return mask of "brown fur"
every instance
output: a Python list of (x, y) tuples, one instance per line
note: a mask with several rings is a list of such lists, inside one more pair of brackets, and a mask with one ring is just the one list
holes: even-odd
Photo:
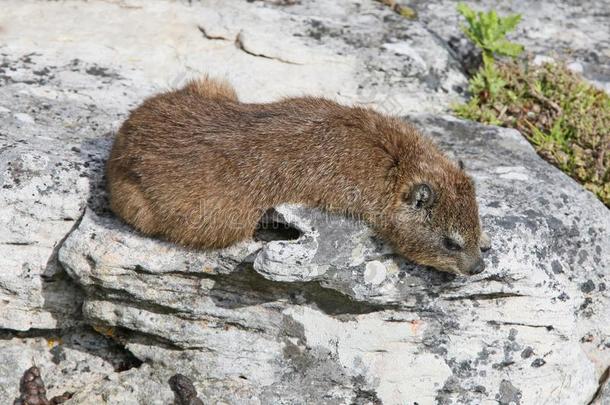
[[(151, 97), (133, 112), (117, 134), (107, 167), (108, 186), (112, 211), (145, 234), (161, 236), (180, 244), (202, 248), (221, 248), (252, 237), (259, 220), (268, 209), (283, 203), (299, 203), (363, 218), (410, 260), (450, 272), (467, 273), (481, 268), (479, 245), (482, 240), (474, 186), (470, 178), (412, 126), (396, 118), (385, 116), (366, 108), (343, 106), (326, 99), (309, 97), (293, 98), (266, 104), (247, 104), (239, 101), (233, 88), (227, 83), (207, 78), (190, 83), (182, 89)], [(455, 251), (446, 248), (446, 238), (460, 242), (462, 249)]]

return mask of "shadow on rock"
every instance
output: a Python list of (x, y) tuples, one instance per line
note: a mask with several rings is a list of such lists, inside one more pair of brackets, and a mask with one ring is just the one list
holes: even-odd
[(278, 301), (286, 302), (297, 305), (309, 304), (329, 315), (335, 315), (364, 314), (384, 310), (391, 306), (377, 305), (356, 301), (336, 290), (322, 287), (318, 282), (284, 282), (272, 281), (267, 279), (255, 271), (249, 263), (244, 263), (238, 267), (237, 271), (229, 275), (223, 275), (209, 276), (215, 280), (215, 284), (210, 293), (210, 297), (218, 307), (233, 309)]

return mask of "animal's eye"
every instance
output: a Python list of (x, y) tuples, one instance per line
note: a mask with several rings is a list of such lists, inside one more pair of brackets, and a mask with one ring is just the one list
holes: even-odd
[(444, 247), (449, 250), (454, 251), (458, 251), (462, 250), (462, 246), (454, 240), (452, 238), (446, 237), (443, 240)]

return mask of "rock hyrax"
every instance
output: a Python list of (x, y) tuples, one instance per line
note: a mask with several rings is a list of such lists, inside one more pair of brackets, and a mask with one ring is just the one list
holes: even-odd
[(299, 203), (361, 218), (366, 221), (401, 254), (411, 261), (453, 273), (472, 274), (482, 271), (484, 267), (480, 249), (489, 242), (481, 229), (473, 181), (458, 164), (450, 160), (410, 124), (365, 108), (344, 106), (326, 99), (314, 97), (290, 98), (266, 104), (240, 103), (233, 88), (225, 82), (205, 78), (190, 83), (183, 88), (151, 97), (132, 112), (117, 134), (107, 166), (107, 176), (112, 210), (124, 220), (145, 234), (159, 236), (180, 244), (201, 248), (221, 248), (252, 237), (261, 216), (270, 208), (283, 203)]

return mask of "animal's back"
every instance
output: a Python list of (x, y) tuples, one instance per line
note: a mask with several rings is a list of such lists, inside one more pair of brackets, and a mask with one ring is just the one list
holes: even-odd
[(124, 220), (147, 235), (159, 235), (179, 244), (208, 248), (224, 247), (253, 236), (257, 223), (266, 210), (282, 203), (299, 203), (337, 212), (354, 214), (366, 220), (407, 258), (444, 270), (463, 274), (479, 272), (483, 269), (479, 246), (484, 246), (473, 182), (460, 166), (451, 161), (412, 126), (395, 117), (389, 117), (365, 108), (343, 106), (326, 99), (310, 97), (293, 98), (265, 104), (249, 104), (240, 102), (231, 87), (226, 83), (205, 79), (178, 90), (152, 97), (131, 113), (117, 135), (107, 167), (111, 207)]
[[(227, 205), (228, 199), (226, 195), (213, 187), (218, 181), (229, 180), (218, 177), (218, 167), (224, 164), (222, 153), (213, 142), (214, 134), (222, 132), (217, 119), (211, 117), (224, 114), (227, 105), (237, 104), (238, 100), (234, 90), (228, 83), (207, 79), (189, 83), (184, 89), (151, 97), (130, 114), (116, 136), (107, 166), (107, 178), (111, 209), (127, 222), (146, 234), (161, 235), (180, 243), (198, 246), (204, 242), (211, 247), (222, 246), (231, 243), (230, 232), (226, 232), (224, 237), (214, 238), (210, 231), (213, 212)], [(192, 184), (184, 175), (200, 176), (198, 184)], [(206, 206), (200, 206), (201, 196), (205, 196)], [(208, 126), (205, 132), (198, 131), (203, 124)]]
[(339, 198), (348, 176), (364, 179), (373, 175), (366, 146), (363, 139), (351, 139), (350, 135), (329, 129), (329, 121), (355, 119), (346, 116), (351, 110), (328, 100), (316, 98), (300, 98), (265, 104), (247, 104), (239, 102), (234, 91), (228, 84), (206, 79), (191, 83), (182, 89), (150, 98), (134, 111), (120, 129), (111, 153), (107, 171), (111, 208), (130, 224), (148, 234), (162, 234), (182, 244), (209, 247), (221, 247), (251, 236), (258, 220), (266, 209), (284, 202), (299, 202), (314, 205), (326, 200), (332, 207), (333, 196)]

